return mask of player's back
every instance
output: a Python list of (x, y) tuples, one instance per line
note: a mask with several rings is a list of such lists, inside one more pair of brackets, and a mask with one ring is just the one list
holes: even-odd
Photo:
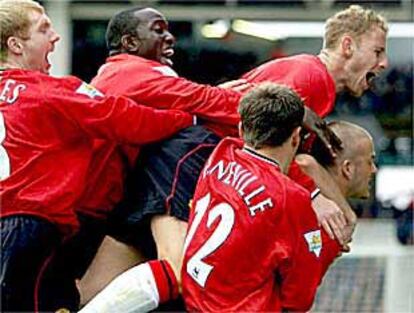
[(296, 238), (295, 233), (296, 227), (290, 218), (295, 211), (295, 207), (288, 207), (287, 197), (295, 191), (296, 185), (282, 174), (276, 162), (259, 155), (253, 151), (242, 147), (241, 141), (234, 139), (224, 139), (210, 157), (209, 162), (200, 176), (192, 206), (183, 270), (183, 294), (188, 311), (281, 311), (281, 304), (275, 272), (278, 268), (286, 266), (291, 260)]
[(316, 55), (301, 54), (269, 61), (255, 68), (241, 77), (252, 83), (260, 83), (268, 81), (288, 86), (296, 91), (300, 95), (306, 106), (310, 108), (323, 118), (332, 111), (335, 103), (336, 91), (334, 82), (326, 67)]

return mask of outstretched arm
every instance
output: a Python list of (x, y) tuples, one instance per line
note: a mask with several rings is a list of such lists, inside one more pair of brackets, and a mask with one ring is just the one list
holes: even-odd
[(243, 79), (239, 79), (237, 80), (227, 81), (216, 86), (225, 89), (231, 89), (238, 92), (243, 93), (247, 92), (247, 91), (255, 85), (252, 84), (247, 82), (247, 80)]

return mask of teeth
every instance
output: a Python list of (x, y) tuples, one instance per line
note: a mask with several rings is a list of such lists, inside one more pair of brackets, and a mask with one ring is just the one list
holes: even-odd
[(167, 49), (163, 51), (163, 55), (167, 57), (170, 57), (174, 55), (174, 51), (171, 47), (170, 49)]
[(376, 78), (376, 74), (371, 72), (368, 72), (366, 75), (366, 79), (368, 83), (368, 84), (372, 84), (375, 78)]

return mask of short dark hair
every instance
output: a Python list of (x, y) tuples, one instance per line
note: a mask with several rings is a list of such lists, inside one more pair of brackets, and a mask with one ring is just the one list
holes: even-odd
[(241, 118), (244, 141), (254, 148), (261, 148), (265, 146), (280, 146), (290, 137), (294, 129), (302, 124), (304, 113), (304, 105), (300, 97), (292, 90), (288, 87), (271, 83), (263, 83), (254, 88), (241, 99), (239, 107), (239, 111)]
[(135, 7), (133, 8), (121, 11), (115, 14), (110, 20), (107, 27), (105, 39), (106, 39), (106, 44), (109, 51), (118, 51), (122, 49), (121, 39), (123, 35), (127, 34), (136, 35), (136, 29), (140, 22), (138, 18), (134, 13), (143, 9), (143, 7)]

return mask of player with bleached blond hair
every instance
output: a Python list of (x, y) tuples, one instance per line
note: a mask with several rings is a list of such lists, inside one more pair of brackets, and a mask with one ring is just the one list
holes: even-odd
[[(317, 120), (329, 114), (333, 109), (337, 92), (347, 90), (358, 96), (368, 89), (370, 80), (387, 67), (388, 63), (385, 51), (388, 27), (384, 18), (373, 11), (365, 9), (360, 6), (350, 6), (327, 21), (325, 40), (330, 42), (329, 46), (325, 44), (318, 56), (300, 55), (267, 62), (241, 77), (252, 83), (258, 83), (269, 81), (287, 85), (299, 94), (307, 108), (306, 112), (308, 125), (320, 125), (320, 127), (314, 127), (312, 131), (323, 133), (326, 127)], [(298, 165), (303, 169), (321, 166), (309, 158), (299, 162), (291, 168), (290, 176), (307, 188), (315, 197), (312, 203), (320, 221), (331, 237), (336, 237), (347, 250), (346, 243), (350, 240), (356, 221), (356, 216), (327, 171), (315, 178), (315, 182), (302, 173)], [(124, 287), (128, 289), (138, 270), (134, 269), (126, 272), (110, 285), (109, 289), (84, 308), (84, 313), (105, 309), (109, 311), (117, 309), (118, 305), (114, 300)], [(146, 195), (156, 190), (150, 185), (161, 186), (158, 180), (163, 177), (164, 170), (163, 166), (154, 166), (155, 162), (149, 162), (143, 166), (154, 182), (150, 184), (142, 179), (139, 190), (145, 197), (137, 199), (136, 204), (127, 203), (130, 208), (139, 208), (130, 215), (134, 223), (145, 213), (142, 207), (148, 207), (147, 202), (151, 208), (155, 202)], [(160, 237), (170, 249), (166, 250), (169, 257), (173, 255), (180, 263), (181, 257), (182, 236), (175, 229), (172, 236), (167, 236), (165, 231), (159, 231)], [(158, 145), (160, 152), (151, 154), (151, 161), (161, 159), (171, 161), (162, 153), (171, 151), (170, 145), (174, 145), (174, 141), (170, 140)], [(344, 18), (352, 21), (341, 31), (332, 31), (332, 25), (340, 24)], [(157, 291), (148, 290), (150, 297), (158, 305)], [(139, 37), (145, 48), (150, 44), (149, 37)], [(331, 145), (331, 151), (339, 152), (338, 144), (334, 146), (335, 142), (324, 142)], [(167, 210), (166, 218), (174, 219), (173, 210)], [(186, 201), (182, 207), (183, 213), (188, 211)], [(133, 286), (137, 293), (141, 284), (137, 283)], [(333, 212), (326, 213), (326, 208), (333, 208)], [(152, 25), (148, 23), (142, 25), (138, 30), (144, 30), (144, 25)], [(139, 307), (139, 301), (129, 307)], [(360, 25), (355, 32), (351, 29), (356, 25)], [(332, 40), (332, 33), (336, 33), (336, 39)], [(157, 168), (150, 171), (147, 165)], [(169, 196), (169, 192), (157, 192)], [(315, 123), (309, 123), (313, 118)], [(163, 200), (157, 202), (164, 204)], [(321, 193), (317, 194), (320, 187)]]
[[(366, 9), (358, 5), (352, 5), (347, 8), (338, 12), (326, 21), (323, 47), (319, 55), (302, 54), (274, 60), (264, 63), (241, 77), (252, 83), (267, 81), (284, 84), (295, 90), (301, 97), (306, 105), (321, 117), (325, 117), (333, 110), (337, 93), (345, 91), (359, 97), (370, 88), (372, 81), (389, 65), (386, 53), (386, 39), (388, 31), (388, 26), (385, 18), (373, 10)], [(331, 229), (330, 234), (335, 234), (345, 242), (350, 239), (356, 220), (355, 214), (335, 184), (326, 184), (327, 175), (322, 182), (315, 179), (316, 186), (307, 176), (300, 173), (295, 178), (295, 174), (289, 175), (312, 192), (318, 186), (321, 190), (321, 194), (314, 199), (314, 207), (318, 208), (330, 206), (325, 196), (338, 204), (343, 211), (338, 211), (337, 218), (331, 219), (329, 226), (323, 216), (325, 211), (315, 210), (326, 229)], [(316, 165), (311, 158), (297, 162), (302, 169), (309, 172), (309, 168)], [(342, 237), (339, 232), (343, 213), (349, 228)]]
[(182, 128), (192, 125), (192, 115), (179, 111), (158, 111), (140, 106), (128, 99), (117, 97), (106, 97), (99, 91), (75, 77), (54, 78), (48, 75), (51, 66), (48, 59), (59, 38), (42, 6), (31, 0), (2, 0), (0, 4), (0, 159), (0, 241), (1, 245), (0, 262), (1, 310), (6, 312), (39, 311), (53, 311), (59, 308), (55, 302), (62, 300), (47, 293), (44, 299), (38, 297), (47, 286), (52, 292), (64, 286), (62, 282), (49, 286), (42, 276), (49, 266), (56, 250), (64, 240), (76, 233), (79, 223), (75, 209), (86, 183), (87, 168), (91, 160), (93, 138), (98, 138), (140, 144), (166, 138)]

